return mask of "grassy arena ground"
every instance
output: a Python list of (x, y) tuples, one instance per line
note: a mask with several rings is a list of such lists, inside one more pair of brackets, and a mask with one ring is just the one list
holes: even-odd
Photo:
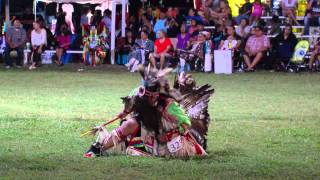
[(230, 76), (207, 74), (195, 74), (195, 79), (201, 84), (208, 82), (215, 87), (216, 93), (210, 105), (210, 112), (213, 118), (209, 133), (208, 151), (209, 155), (204, 159), (178, 160), (158, 158), (144, 158), (117, 156), (92, 159), (83, 159), (82, 154), (88, 147), (93, 138), (80, 138), (79, 134), (85, 130), (114, 116), (122, 107), (120, 97), (128, 94), (128, 92), (139, 84), (139, 75), (127, 73), (124, 69), (105, 67), (77, 72), (77, 67), (65, 67), (61, 69), (44, 67), (36, 71), (20, 70), (0, 70), (0, 179), (130, 179), (134, 177), (138, 179), (268, 179), (320, 179), (320, 74), (295, 74), (260, 72), (245, 74), (237, 74)]

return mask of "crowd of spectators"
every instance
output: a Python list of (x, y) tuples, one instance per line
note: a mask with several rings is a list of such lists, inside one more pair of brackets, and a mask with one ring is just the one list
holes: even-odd
[[(320, 0), (309, 0), (306, 13), (303, 21), (296, 20), (296, 12), (298, 4), (298, 0), (282, 0), (280, 11), (271, 8), (271, 4), (261, 3), (261, 0), (256, 0), (252, 3), (248, 0), (239, 7), (239, 15), (235, 17), (232, 16), (231, 8), (226, 0), (206, 0), (196, 9), (188, 9), (182, 12), (179, 8), (174, 7), (160, 8), (147, 7), (130, 14), (127, 19), (126, 37), (122, 38), (118, 35), (116, 56), (118, 65), (126, 65), (130, 70), (137, 63), (145, 64), (149, 62), (155, 69), (159, 60), (159, 69), (164, 68), (171, 59), (178, 58), (177, 63), (181, 66), (188, 64), (190, 70), (195, 69), (194, 56), (198, 57), (198, 61), (203, 62), (205, 54), (217, 50), (231, 50), (234, 64), (237, 69), (250, 72), (256, 69), (260, 65), (278, 70), (284, 69), (293, 54), (296, 45), (298, 41), (296, 36), (293, 32), (292, 26), (304, 24), (303, 33), (307, 35), (311, 26), (320, 26)], [(111, 26), (111, 11), (107, 10), (103, 12), (97, 10), (83, 9), (79, 22), (69, 22), (66, 18), (66, 13), (60, 10), (57, 16), (56, 30), (53, 34), (46, 27), (43, 18), (38, 18), (36, 22), (31, 22), (30, 10), (26, 10), (25, 17), (20, 21), (17, 17), (13, 22), (13, 27), (7, 32), (5, 56), (6, 68), (12, 67), (12, 63), (9, 58), (11, 50), (18, 50), (17, 66), (21, 65), (23, 48), (30, 38), (33, 55), (33, 62), (29, 69), (33, 69), (41, 65), (41, 54), (46, 47), (56, 48), (56, 64), (63, 65), (62, 56), (71, 46), (71, 33), (81, 34), (81, 27), (86, 25), (95, 26), (101, 34), (104, 27), (109, 35)], [(319, 46), (317, 43), (310, 58), (309, 69), (314, 70), (314, 63), (317, 59)], [(266, 21), (261, 16), (272, 16), (272, 20)], [(279, 19), (279, 15), (285, 16), (286, 20)], [(117, 13), (117, 23), (121, 16)], [(79, 47), (81, 47), (81, 40), (79, 40)], [(88, 16), (92, 11), (92, 17)], [(108, 62), (109, 56), (104, 62)], [(119, 29), (119, 24), (115, 27)], [(21, 21), (24, 25), (23, 30)]]

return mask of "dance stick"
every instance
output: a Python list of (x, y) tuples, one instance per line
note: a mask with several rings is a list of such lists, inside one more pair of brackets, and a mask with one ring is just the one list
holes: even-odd
[[(101, 125), (101, 127), (104, 127), (118, 120), (119, 118), (120, 120), (120, 116), (118, 116), (109, 121)], [(80, 135), (80, 137), (82, 137), (86, 136), (90, 134), (94, 134), (95, 133), (95, 129), (92, 129)]]

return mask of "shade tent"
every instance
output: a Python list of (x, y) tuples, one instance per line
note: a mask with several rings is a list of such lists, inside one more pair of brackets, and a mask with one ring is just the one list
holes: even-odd
[(126, 8), (128, 1), (129, 0), (35, 0), (34, 3), (35, 7), (36, 7), (37, 2), (54, 3), (69, 3), (88, 4), (100, 4), (107, 3), (111, 1), (112, 1), (112, 18), (111, 37), (111, 63), (114, 64), (115, 60), (115, 46), (116, 28), (115, 29), (116, 22), (116, 8), (117, 4), (122, 4), (122, 19), (121, 32), (121, 36), (124, 37), (125, 35), (126, 22), (125, 21)]
[(105, 2), (108, 0), (35, 0), (39, 2), (52, 3), (71, 3), (86, 4), (100, 4)]

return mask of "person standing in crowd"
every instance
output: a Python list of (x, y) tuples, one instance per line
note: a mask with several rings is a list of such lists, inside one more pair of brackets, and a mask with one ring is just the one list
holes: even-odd
[(14, 50), (16, 51), (18, 56), (16, 62), (16, 67), (18, 67), (18, 68), (22, 66), (23, 58), (24, 54), (23, 53), (25, 44), (27, 40), (27, 37), (26, 32), (23, 28), (21, 23), (19, 19), (15, 19), (13, 22), (13, 27), (9, 29), (9, 30), (6, 34), (6, 46), (4, 51), (5, 57), (5, 64), (7, 69), (10, 69), (8, 68), (12, 67), (12, 62), (10, 58), (10, 52)]
[(247, 66), (247, 67), (246, 71), (250, 72), (253, 71), (257, 64), (262, 60), (265, 55), (266, 51), (269, 49), (270, 45), (270, 43), (268, 38), (265, 34), (264, 36), (263, 28), (259, 26), (258, 26), (254, 29), (252, 37), (251, 35), (246, 43), (245, 50), (244, 59)]
[(165, 58), (170, 56), (169, 52), (172, 47), (172, 44), (170, 39), (166, 37), (165, 31), (161, 30), (159, 31), (158, 32), (158, 38), (155, 42), (155, 52), (151, 55), (150, 60), (151, 66), (154, 68), (156, 68), (156, 58), (160, 58), (160, 70), (164, 69), (165, 62)]
[(273, 62), (276, 70), (285, 70), (286, 66), (290, 60), (293, 55), (295, 47), (297, 43), (298, 42), (296, 37), (292, 31), (292, 29), (291, 25), (286, 25), (282, 33), (277, 36), (272, 41), (272, 53), (274, 58), (271, 59), (275, 59), (275, 62)]
[(63, 64), (61, 60), (62, 56), (64, 55), (69, 48), (71, 44), (71, 33), (68, 29), (67, 25), (63, 25), (62, 27), (61, 25), (61, 29), (60, 32), (62, 33), (56, 36), (56, 40), (58, 44), (58, 45), (56, 49), (57, 60), (54, 62), (58, 65), (62, 66)]
[(35, 69), (35, 68), (40, 66), (41, 64), (41, 55), (43, 52), (47, 43), (47, 36), (46, 31), (42, 28), (41, 27), (39, 22), (37, 21), (33, 23), (33, 25), (34, 29), (31, 34), (32, 53), (32, 56), (33, 58), (31, 66), (29, 68), (30, 70)]
[(320, 24), (320, 0), (310, 0), (308, 3), (307, 11), (306, 12), (306, 16), (304, 18), (304, 33), (305, 35), (309, 35), (310, 31), (310, 26), (319, 26)]

